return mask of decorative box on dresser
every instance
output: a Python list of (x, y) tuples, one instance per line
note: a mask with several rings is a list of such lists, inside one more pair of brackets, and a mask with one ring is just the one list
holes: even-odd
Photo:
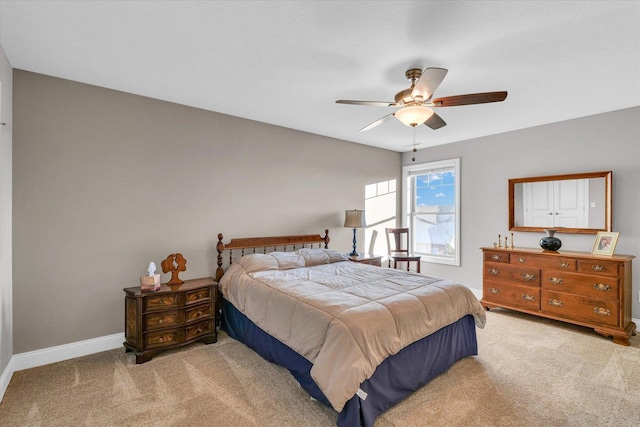
[(211, 277), (185, 281), (179, 285), (170, 285), (162, 284), (158, 291), (141, 291), (140, 287), (125, 288), (125, 340), (123, 344), (127, 352), (135, 351), (137, 365), (151, 359), (158, 351), (170, 349), (198, 341), (202, 341), (207, 344), (217, 342), (217, 335), (215, 324), (215, 312), (217, 284)]
[(555, 252), (524, 248), (504, 249), (482, 248), (483, 254), (483, 297), (481, 302), (487, 309), (501, 307), (588, 327), (605, 336), (611, 336), (616, 344), (629, 345), (629, 336), (635, 335), (636, 325), (631, 319), (632, 260), (635, 256), (615, 255), (610, 257), (594, 256), (590, 253), (565, 251)]

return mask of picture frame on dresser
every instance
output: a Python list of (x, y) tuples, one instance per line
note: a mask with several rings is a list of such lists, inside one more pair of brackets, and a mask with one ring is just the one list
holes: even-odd
[(598, 232), (591, 252), (592, 255), (601, 256), (613, 256), (618, 239), (619, 235), (619, 232)]

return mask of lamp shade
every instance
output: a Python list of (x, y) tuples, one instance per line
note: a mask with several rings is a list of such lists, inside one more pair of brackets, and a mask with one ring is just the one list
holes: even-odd
[(430, 108), (422, 106), (409, 106), (401, 109), (397, 111), (394, 115), (403, 123), (408, 126), (414, 127), (418, 125), (422, 124), (432, 116), (434, 112)]
[(361, 228), (366, 227), (365, 214), (365, 210), (359, 210), (353, 209), (355, 210), (345, 210), (345, 220), (344, 227), (351, 228)]

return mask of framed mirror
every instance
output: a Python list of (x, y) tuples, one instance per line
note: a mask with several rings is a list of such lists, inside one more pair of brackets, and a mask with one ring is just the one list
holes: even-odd
[(509, 231), (530, 231), (541, 232), (545, 229), (555, 229), (560, 233), (597, 234), (598, 231), (612, 232), (612, 171), (509, 179)]

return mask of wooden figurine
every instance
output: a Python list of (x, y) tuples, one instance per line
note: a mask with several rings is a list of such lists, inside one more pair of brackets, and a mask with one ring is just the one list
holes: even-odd
[(166, 285), (176, 285), (184, 283), (178, 276), (179, 272), (186, 271), (186, 266), (187, 260), (179, 253), (169, 255), (161, 264), (164, 273), (172, 272), (171, 280)]

